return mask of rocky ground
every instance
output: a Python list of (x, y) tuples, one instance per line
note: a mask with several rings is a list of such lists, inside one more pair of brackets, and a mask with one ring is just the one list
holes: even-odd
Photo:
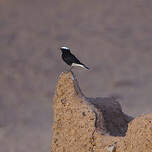
[(148, 1), (134, 0), (136, 1), (108, 0), (95, 1), (87, 0), (82, 1), (80, 0), (75, 1), (67, 0), (57, 1), (43, 0), (1, 0), (0, 3), (0, 92), (0, 151), (7, 152), (33, 152), (31, 151), (44, 152), (49, 151), (51, 134), (52, 112), (51, 106), (58, 75), (65, 70), (65, 64), (61, 61), (59, 47), (65, 45), (69, 46), (78, 57), (92, 69), (88, 71), (77, 69), (73, 70), (79, 79), (81, 89), (87, 96), (92, 97), (114, 96), (119, 97), (123, 109), (127, 114), (135, 116), (142, 114), (151, 112), (152, 106), (151, 98), (152, 82), (152, 50), (151, 52), (152, 44), (151, 42), (152, 38), (152, 1)]

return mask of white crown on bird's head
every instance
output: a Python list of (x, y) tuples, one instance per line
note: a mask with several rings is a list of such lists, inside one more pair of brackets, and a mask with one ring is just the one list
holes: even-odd
[(67, 47), (63, 46), (64, 47), (60, 47), (61, 51), (69, 51), (71, 50)]

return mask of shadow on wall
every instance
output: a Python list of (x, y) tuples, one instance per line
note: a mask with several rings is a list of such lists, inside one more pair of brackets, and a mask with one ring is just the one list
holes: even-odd
[[(120, 104), (118, 103), (114, 97), (109, 97), (101, 98), (103, 97), (99, 97), (95, 98), (87, 98), (87, 101), (94, 105), (102, 114), (104, 121), (104, 127), (108, 133), (112, 136), (125, 136), (128, 128), (128, 124), (132, 119), (133, 121), (133, 117), (126, 115), (122, 112), (122, 109)], [(97, 118), (95, 126), (96, 126), (97, 130), (101, 130), (104, 129), (99, 127), (101, 127), (101, 123), (100, 119), (102, 119), (99, 117), (95, 117)]]

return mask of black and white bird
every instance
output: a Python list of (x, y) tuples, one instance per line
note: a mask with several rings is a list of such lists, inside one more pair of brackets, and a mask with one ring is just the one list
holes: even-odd
[(61, 47), (60, 49), (62, 53), (62, 58), (64, 62), (70, 66), (71, 66), (70, 71), (72, 68), (72, 67), (76, 66), (84, 68), (88, 70), (89, 70), (89, 68), (78, 60), (70, 51), (71, 50), (67, 47)]

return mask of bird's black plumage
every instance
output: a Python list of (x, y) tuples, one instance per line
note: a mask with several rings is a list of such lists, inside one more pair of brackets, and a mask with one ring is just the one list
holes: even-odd
[(67, 64), (71, 66), (73, 64), (71, 63), (83, 64), (70, 52), (64, 52), (66, 53), (62, 53), (62, 58)]
[(67, 63), (69, 66), (73, 66), (73, 64), (76, 64), (77, 66), (80, 65), (80, 66), (85, 68), (88, 69), (90, 69), (82, 63), (71, 53), (69, 48), (65, 47), (62, 47), (60, 48), (62, 52), (62, 58), (66, 64)]

